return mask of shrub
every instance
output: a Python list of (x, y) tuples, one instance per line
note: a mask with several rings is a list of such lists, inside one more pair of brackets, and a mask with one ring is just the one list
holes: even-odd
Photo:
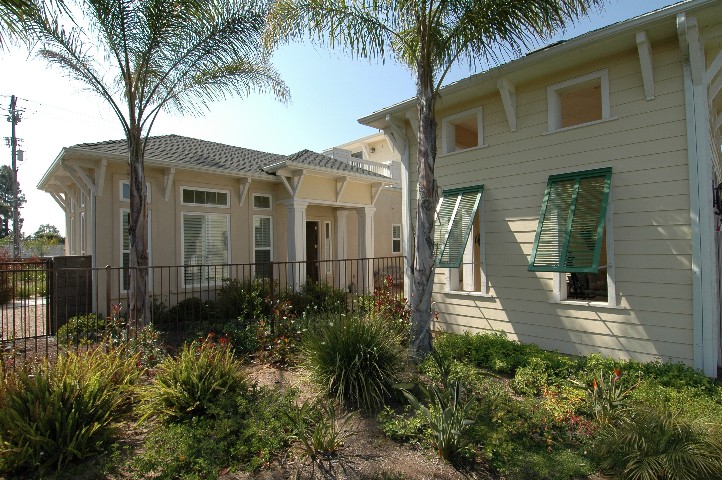
[(319, 326), (307, 333), (303, 346), (305, 361), (313, 379), (331, 395), (347, 405), (368, 411), (372, 411), (380, 407), (394, 383), (402, 365), (404, 351), (400, 344), (398, 336), (386, 325), (376, 318), (342, 317), (336, 321)]
[(166, 422), (177, 422), (205, 414), (216, 401), (224, 395), (237, 393), (246, 388), (245, 376), (241, 372), (241, 364), (233, 355), (232, 349), (227, 343), (219, 344), (207, 340), (202, 342), (195, 342), (184, 345), (178, 357), (169, 357), (158, 366), (158, 370), (153, 382), (143, 390), (143, 419), (155, 416)]
[(287, 300), (292, 306), (292, 312), (295, 316), (300, 317), (306, 312), (323, 313), (345, 313), (347, 309), (347, 294), (344, 290), (336, 289), (331, 285), (324, 282), (319, 282), (307, 281), (298, 292), (290, 291), (284, 293), (282, 300)]
[(128, 355), (122, 350), (113, 350), (107, 353), (98, 349), (87, 352), (59, 355), (56, 363), (42, 363), (32, 376), (25, 371), (6, 375), (0, 397), (0, 470), (7, 471), (30, 470), (40, 472), (56, 469), (69, 462), (101, 451), (105, 442), (112, 437), (112, 426), (121, 416), (132, 398), (132, 387), (141, 372), (136, 367), (136, 358)]
[(217, 299), (217, 307), (220, 317), (226, 319), (259, 319), (268, 316), (269, 312), (270, 286), (269, 281), (262, 279), (226, 279), (218, 292)]
[(169, 322), (175, 322), (179, 323), (205, 321), (216, 319), (216, 303), (210, 300), (202, 300), (196, 297), (193, 297), (182, 300), (168, 310), (168, 316)]
[(292, 440), (293, 428), (288, 419), (294, 409), (295, 392), (282, 393), (266, 388), (245, 388), (235, 394), (224, 394), (210, 407), (207, 415), (178, 423), (157, 425), (148, 436), (140, 456), (134, 460), (134, 466), (144, 475), (159, 479), (177, 479), (218, 478), (218, 472), (224, 468), (241, 468), (245, 470), (255, 470), (269, 463), (273, 456), (288, 446)]
[(388, 437), (394, 440), (407, 442), (410, 441), (421, 441), (424, 437), (424, 427), (425, 421), (421, 412), (412, 408), (411, 405), (407, 405), (400, 412), (396, 412), (387, 406), (378, 414), (377, 418), (381, 431)]
[(393, 280), (391, 276), (384, 277), (381, 287), (375, 289), (371, 296), (361, 297), (359, 301), (361, 309), (370, 315), (376, 316), (390, 325), (399, 335), (403, 344), (408, 343), (411, 332), (411, 309), (406, 299), (401, 297), (394, 286)]
[(666, 408), (653, 407), (648, 405), (638, 405), (631, 408), (619, 410), (614, 420), (605, 425), (599, 433), (593, 451), (603, 472), (609, 473), (624, 479), (718, 479), (722, 478), (722, 429), (717, 418), (713, 424), (704, 418), (690, 418)]
[(107, 319), (98, 314), (92, 313), (84, 315), (76, 316), (70, 318), (67, 323), (59, 328), (57, 334), (57, 339), (60, 344), (68, 346), (72, 345), (76, 346), (81, 345), (86, 345), (100, 341), (104, 334), (106, 329)]

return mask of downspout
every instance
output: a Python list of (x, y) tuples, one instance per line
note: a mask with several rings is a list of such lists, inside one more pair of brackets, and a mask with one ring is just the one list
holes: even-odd
[(696, 19), (680, 12), (677, 17), (677, 23), (682, 59), (684, 83), (690, 194), (690, 218), (692, 242), (693, 316), (694, 367), (711, 377), (716, 377), (719, 342), (716, 320), (717, 291), (716, 284), (714, 240), (714, 220), (711, 207), (712, 193), (711, 189), (712, 175), (711, 150), (709, 131), (709, 110), (707, 102), (707, 86), (705, 80), (705, 61)]

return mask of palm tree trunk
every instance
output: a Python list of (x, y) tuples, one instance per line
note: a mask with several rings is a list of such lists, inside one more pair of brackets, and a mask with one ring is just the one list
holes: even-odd
[(435, 209), (437, 202), (436, 182), (434, 178), (434, 165), (436, 153), (436, 124), (434, 112), (434, 83), (430, 67), (424, 68), (421, 59), (417, 66), (417, 106), (419, 122), (418, 131), (418, 194), (412, 303), (412, 348), (417, 356), (423, 357), (432, 351), (431, 326), (431, 300), (434, 278), (434, 255), (433, 234)]
[(148, 256), (147, 234), (148, 230), (147, 219), (147, 206), (145, 186), (143, 146), (140, 128), (131, 127), (128, 137), (130, 172), (130, 208), (129, 229), (130, 255), (130, 277), (129, 308), (130, 320), (137, 326), (141, 326), (149, 319), (146, 314), (147, 298)]

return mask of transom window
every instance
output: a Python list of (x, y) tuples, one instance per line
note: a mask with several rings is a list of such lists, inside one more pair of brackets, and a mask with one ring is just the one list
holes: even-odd
[(253, 203), (254, 209), (261, 210), (268, 210), (272, 209), (272, 196), (267, 194), (253, 194)]
[(438, 205), (436, 214), (435, 235), (436, 263), (438, 267), (447, 268), (447, 290), (452, 291), (486, 292), (486, 282), (484, 254), (484, 227), (481, 215), (483, 209), (479, 208), (482, 203), (483, 185), (445, 191)]
[(222, 279), (228, 277), (228, 266), (230, 262), (229, 236), (230, 232), (230, 215), (222, 214), (182, 213), (182, 255), (184, 267), (184, 279), (185, 285), (198, 285), (219, 283)]
[[(119, 189), (120, 193), (120, 201), (130, 201), (130, 185), (128, 180), (121, 180)], [(146, 182), (146, 199), (147, 203), (151, 203), (151, 187), (149, 182)]]
[(592, 301), (609, 301), (607, 239), (609, 228), (606, 221), (612, 170), (602, 169), (550, 176), (546, 188), (529, 266), (530, 271), (562, 273), (566, 288), (560, 290), (560, 300), (569, 299)]
[(478, 107), (473, 109), (462, 112), (446, 117), (442, 121), (442, 151), (446, 154), (482, 146), (483, 142), (482, 108)]
[(557, 130), (586, 124), (610, 118), (609, 87), (607, 70), (601, 70), (552, 85), (548, 87), (548, 113), (549, 131)]
[(182, 198), (181, 203), (184, 205), (203, 206), (230, 207), (230, 192), (226, 190), (200, 189), (186, 187), (182, 187)]

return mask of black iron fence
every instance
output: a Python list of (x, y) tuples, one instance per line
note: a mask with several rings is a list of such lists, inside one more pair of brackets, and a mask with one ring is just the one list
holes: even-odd
[[(307, 262), (278, 262), (251, 264), (153, 266), (148, 269), (147, 308), (142, 320), (165, 334), (167, 339), (182, 339), (190, 324), (205, 322), (209, 324), (221, 323), (240, 316), (273, 318), (273, 310), (281, 306), (297, 315), (322, 310), (336, 314), (349, 314), (363, 307), (364, 303), (358, 300), (372, 295), (375, 289), (383, 288), (400, 301), (403, 297), (403, 257), (379, 258)], [(0, 263), (0, 292), (2, 303), (0, 314), (0, 355), (6, 368), (25, 365), (43, 358), (53, 358), (61, 348), (83, 347), (84, 341), (78, 341), (75, 329), (86, 328), (89, 323), (101, 323), (111, 316), (127, 315), (132, 269), (121, 267), (91, 268), (92, 258), (85, 256), (70, 256), (40, 262)]]

